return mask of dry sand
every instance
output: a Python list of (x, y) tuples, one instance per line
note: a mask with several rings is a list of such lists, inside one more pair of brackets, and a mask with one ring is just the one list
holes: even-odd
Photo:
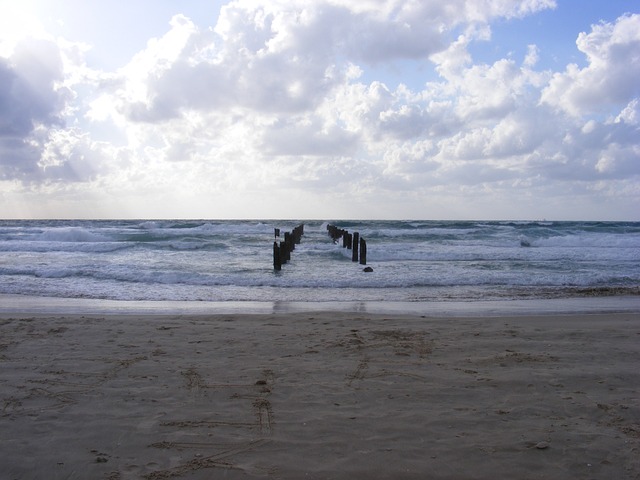
[(243, 479), (248, 478), (299, 479), (639, 479), (640, 470), (640, 315), (624, 314), (478, 318), (426, 318), (415, 316), (317, 312), (263, 315), (157, 316), (3, 316), (0, 321), (0, 479)]

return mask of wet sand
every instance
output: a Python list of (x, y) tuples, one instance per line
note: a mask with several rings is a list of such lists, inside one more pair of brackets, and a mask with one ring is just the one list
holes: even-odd
[(0, 471), (5, 479), (212, 479), (280, 478), (285, 479), (540, 479), (639, 479), (640, 467), (640, 315), (634, 313), (450, 318), (326, 311), (260, 314), (138, 315), (1, 314), (0, 323)]

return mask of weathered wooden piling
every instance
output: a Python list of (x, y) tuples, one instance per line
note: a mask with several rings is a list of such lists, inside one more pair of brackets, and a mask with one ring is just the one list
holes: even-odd
[(291, 232), (285, 232), (284, 234), (284, 238), (285, 246), (290, 253), (295, 247), (291, 237)]
[(366, 260), (367, 250), (366, 241), (362, 238), (360, 238), (360, 253), (359, 257), (360, 259), (359, 263), (362, 265), (366, 265)]
[(346, 230), (342, 229), (328, 223), (327, 230), (335, 244), (342, 238), (342, 246), (352, 250), (352, 255), (351, 257), (353, 262), (358, 262), (363, 265), (366, 265), (367, 248), (365, 239), (361, 237), (358, 232), (350, 233)]
[(333, 225), (328, 225), (327, 228), (329, 234), (334, 242), (336, 244), (339, 240), (344, 238), (344, 234), (348, 232), (345, 231), (347, 230), (341, 229)]
[(359, 258), (359, 235), (358, 231), (353, 233), (352, 252), (352, 261), (354, 262), (358, 262)]
[(304, 234), (304, 224), (299, 224), (295, 229), (297, 241), (298, 245), (301, 241), (301, 238)]
[[(295, 245), (301, 243), (301, 238), (304, 232), (304, 225), (300, 224), (290, 232), (285, 232), (279, 244), (275, 240), (273, 249), (274, 267), (275, 270), (281, 270), (281, 266), (287, 263), (291, 258), (291, 252), (295, 249)], [(280, 237), (280, 228), (274, 228), (274, 237)]]
[(281, 265), (282, 265), (280, 253), (280, 248), (278, 244), (278, 242), (274, 241), (273, 246), (273, 259), (274, 269), (277, 271), (281, 270)]

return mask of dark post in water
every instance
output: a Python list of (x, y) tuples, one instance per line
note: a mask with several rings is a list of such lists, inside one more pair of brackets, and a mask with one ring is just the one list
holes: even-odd
[(278, 244), (275, 240), (273, 246), (273, 255), (274, 269), (277, 271), (281, 270), (281, 262), (280, 249)]
[(354, 232), (353, 234), (352, 251), (352, 260), (353, 262), (357, 262), (359, 258), (359, 232)]
[(366, 242), (362, 237), (360, 240), (360, 259), (359, 263), (362, 265), (366, 265)]
[(360, 237), (359, 232), (349, 233), (347, 230), (341, 229), (333, 225), (329, 224), (327, 228), (329, 234), (336, 244), (341, 238), (342, 242), (342, 246), (352, 250), (352, 262), (358, 262), (363, 265), (366, 265), (366, 257), (367, 253), (366, 248), (366, 242), (364, 238)]
[[(284, 232), (283, 239), (280, 243), (274, 242), (274, 270), (281, 270), (281, 266), (287, 263), (291, 258), (291, 252), (295, 249), (295, 245), (301, 243), (301, 238), (304, 233), (304, 225), (300, 224), (290, 232)], [(274, 228), (274, 234), (275, 238), (279, 238), (281, 233), (279, 228)]]

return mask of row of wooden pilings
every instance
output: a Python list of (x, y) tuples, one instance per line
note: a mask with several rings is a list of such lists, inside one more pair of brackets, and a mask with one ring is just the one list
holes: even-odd
[(361, 237), (358, 232), (349, 233), (347, 230), (339, 228), (334, 225), (328, 224), (327, 229), (328, 233), (336, 244), (342, 239), (342, 247), (352, 250), (352, 262), (358, 262), (362, 265), (366, 265), (367, 247), (365, 239)]
[[(279, 242), (275, 239), (273, 246), (273, 261), (275, 270), (281, 270), (282, 265), (287, 263), (291, 257), (291, 253), (295, 248), (295, 244), (300, 244), (302, 235), (304, 234), (304, 224), (300, 224), (290, 232), (285, 232), (283, 235), (283, 239)], [(274, 236), (276, 239), (280, 238), (280, 228), (274, 228)]]

